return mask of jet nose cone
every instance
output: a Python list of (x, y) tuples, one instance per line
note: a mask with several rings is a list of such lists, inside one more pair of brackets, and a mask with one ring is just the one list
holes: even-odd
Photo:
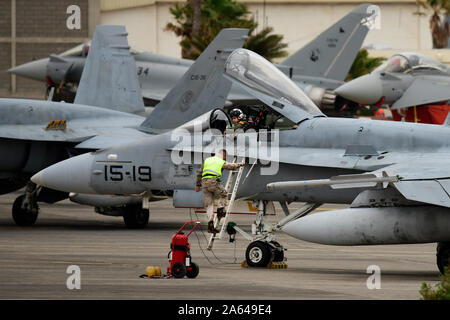
[(31, 181), (41, 186), (60, 191), (82, 193), (96, 193), (90, 186), (92, 165), (94, 161), (91, 154), (87, 153), (82, 155), (71, 158), (55, 164), (39, 172), (32, 177)]
[(26, 63), (15, 67), (8, 70), (8, 72), (17, 75), (36, 80), (42, 81), (46, 81), (47, 69), (47, 65), (49, 61), (49, 58), (42, 59)]
[(369, 105), (378, 103), (383, 95), (382, 84), (378, 74), (368, 74), (370, 75), (365, 75), (344, 84), (336, 89), (335, 88), (335, 93), (340, 96), (354, 102), (361, 104), (365, 104)]

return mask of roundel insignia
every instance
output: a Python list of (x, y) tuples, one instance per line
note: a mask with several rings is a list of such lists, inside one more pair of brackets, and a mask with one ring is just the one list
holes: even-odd
[(182, 111), (184, 111), (188, 109), (193, 100), (194, 94), (191, 90), (187, 90), (189, 91), (184, 92), (181, 98), (181, 102), (180, 107)]

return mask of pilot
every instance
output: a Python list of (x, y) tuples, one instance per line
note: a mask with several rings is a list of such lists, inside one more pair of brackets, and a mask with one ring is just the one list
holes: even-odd
[(207, 208), (208, 222), (208, 233), (218, 233), (219, 231), (214, 228), (214, 197), (218, 198), (217, 218), (220, 219), (225, 216), (225, 208), (227, 204), (228, 197), (227, 192), (221, 184), (222, 171), (223, 169), (232, 170), (245, 165), (245, 160), (240, 163), (230, 163), (226, 162), (226, 150), (220, 150), (215, 156), (209, 157), (204, 160), (202, 168), (199, 171), (197, 175), (195, 192), (199, 192), (201, 187), (204, 193), (205, 207)]
[(232, 129), (235, 130), (241, 129), (244, 131), (250, 127), (250, 123), (248, 121), (246, 116), (242, 111), (242, 110), (238, 108), (234, 108), (230, 113), (230, 117), (231, 117), (233, 123), (232, 125)]

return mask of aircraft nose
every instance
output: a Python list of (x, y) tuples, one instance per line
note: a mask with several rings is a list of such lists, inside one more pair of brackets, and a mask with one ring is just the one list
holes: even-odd
[(90, 186), (91, 172), (92, 165), (94, 162), (94, 158), (89, 152), (60, 162), (48, 167), (45, 169), (35, 174), (31, 179), (31, 181), (41, 186), (56, 190), (65, 192), (88, 193), (96, 193)]
[(43, 59), (37, 60), (26, 63), (15, 67), (8, 70), (8, 72), (17, 75), (36, 80), (42, 81), (46, 81), (47, 69), (47, 65), (49, 61), (49, 58), (45, 58)]
[(335, 93), (340, 96), (351, 101), (356, 102), (360, 104), (365, 104), (370, 105), (375, 104), (380, 101), (383, 95), (382, 83), (380, 79), (378, 74), (368, 74), (355, 79), (335, 89)]

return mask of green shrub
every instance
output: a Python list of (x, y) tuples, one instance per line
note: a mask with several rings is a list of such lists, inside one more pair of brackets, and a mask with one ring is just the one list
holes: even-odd
[(450, 300), (450, 269), (446, 267), (444, 274), (440, 276), (441, 280), (440, 283), (436, 284), (434, 288), (429, 285), (425, 283), (422, 283), (422, 287), (420, 291), (419, 291), (422, 296), (422, 300)]

